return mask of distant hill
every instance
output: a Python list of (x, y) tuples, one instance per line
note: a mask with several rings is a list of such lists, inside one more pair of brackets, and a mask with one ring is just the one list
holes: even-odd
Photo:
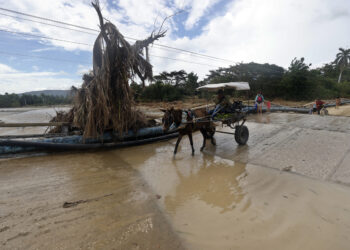
[(28, 94), (26, 95), (38, 95), (38, 96), (42, 94), (46, 95), (57, 96), (68, 96), (70, 92), (70, 90), (44, 90), (40, 91), (34, 91), (26, 92), (18, 95)]

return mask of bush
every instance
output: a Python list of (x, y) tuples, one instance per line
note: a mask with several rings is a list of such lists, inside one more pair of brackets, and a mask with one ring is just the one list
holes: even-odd
[(6, 93), (5, 95), (0, 95), (0, 106), (1, 108), (8, 107), (19, 107), (31, 105), (34, 106), (47, 105), (68, 104), (72, 102), (71, 97), (57, 96), (45, 95), (43, 94), (39, 96), (37, 95), (33, 95), (23, 94), (25, 95), (10, 94)]
[(340, 83), (339, 83), (337, 88), (339, 89), (338, 93), (340, 97), (345, 97), (350, 98), (350, 82), (342, 82)]
[(141, 94), (140, 99), (144, 101), (173, 101), (183, 99), (184, 95), (180, 88), (175, 86), (157, 81), (156, 83), (152, 84), (151, 84), (144, 89)]

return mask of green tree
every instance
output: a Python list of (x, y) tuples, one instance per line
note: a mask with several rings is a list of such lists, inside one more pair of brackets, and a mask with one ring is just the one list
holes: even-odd
[(156, 81), (155, 83), (151, 84), (148, 86), (146, 86), (142, 93), (141, 98), (142, 100), (151, 101), (173, 101), (181, 99), (183, 95), (179, 88), (168, 83), (164, 83), (161, 81)]
[(318, 73), (322, 76), (330, 78), (337, 78), (338, 74), (338, 71), (336, 65), (333, 63), (326, 63), (326, 64), (314, 70), (319, 72)]
[(154, 76), (154, 79), (157, 81), (161, 81), (164, 83), (171, 84), (177, 86), (185, 83), (187, 76), (187, 75), (186, 71), (182, 70), (178, 70), (180, 71), (176, 71), (168, 72), (164, 71), (158, 75)]
[(140, 96), (141, 96), (143, 91), (146, 87), (147, 86), (143, 86), (143, 83), (139, 84), (137, 84), (137, 83), (133, 81), (130, 85), (130, 87), (132, 91), (134, 98), (134, 100), (139, 100)]
[(341, 82), (342, 74), (345, 69), (349, 67), (350, 63), (350, 49), (347, 49), (339, 48), (340, 52), (338, 54), (337, 52), (336, 58), (334, 62), (339, 68), (340, 72), (339, 73), (338, 83), (340, 83)]
[(265, 96), (274, 97), (279, 96), (281, 91), (281, 80), (284, 74), (284, 70), (283, 68), (273, 64), (261, 64), (252, 62), (250, 63), (242, 63), (225, 68), (220, 68), (216, 70), (211, 70), (209, 75), (203, 80), (204, 84), (225, 82), (244, 81), (249, 82), (251, 88), (251, 92), (254, 93), (258, 91), (263, 91)]
[(197, 74), (196, 74), (192, 72), (187, 75), (187, 78), (184, 85), (185, 93), (188, 95), (193, 96), (195, 93), (197, 88), (199, 87), (198, 78)]
[(314, 87), (314, 83), (311, 79), (311, 74), (309, 70), (310, 64), (307, 65), (304, 58), (298, 59), (294, 58), (291, 63), (288, 69), (283, 78), (282, 83), (284, 87), (284, 96), (289, 99), (305, 100), (310, 98)]

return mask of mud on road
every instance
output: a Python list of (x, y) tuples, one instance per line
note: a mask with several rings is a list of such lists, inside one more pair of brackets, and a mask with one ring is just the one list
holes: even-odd
[(182, 245), (159, 211), (155, 202), (155, 198), (138, 174), (123, 160), (108, 152), (55, 155), (40, 157), (17, 159), (0, 162), (0, 208), (0, 249), (178, 249)]
[(349, 117), (325, 117), (290, 114), (271, 114), (260, 116), (251, 116), (247, 124), (250, 130), (250, 138), (246, 146), (238, 147), (231, 135), (216, 134), (217, 146), (208, 145), (204, 152), (200, 153), (201, 135), (194, 135), (196, 153), (192, 158), (188, 139), (183, 139), (176, 157), (172, 156), (175, 140), (116, 150), (93, 152), (68, 153), (0, 161), (0, 249), (205, 249), (348, 249), (350, 230), (350, 133)]

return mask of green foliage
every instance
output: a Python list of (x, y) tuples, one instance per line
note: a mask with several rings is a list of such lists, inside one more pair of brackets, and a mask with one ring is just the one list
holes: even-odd
[(340, 96), (345, 97), (350, 97), (350, 81), (346, 82), (343, 82), (339, 83), (338, 88), (338, 93), (340, 93)]
[(262, 91), (270, 97), (275, 97), (279, 96), (281, 91), (280, 88), (281, 80), (283, 76), (284, 72), (283, 68), (273, 64), (260, 64), (252, 62), (250, 63), (242, 63), (226, 68), (220, 68), (217, 70), (211, 70), (209, 75), (203, 81), (204, 84), (225, 82), (244, 81), (249, 82), (251, 89), (251, 93), (255, 93), (259, 91)]
[(192, 72), (188, 74), (186, 79), (182, 87), (185, 94), (191, 96), (195, 95), (196, 91), (196, 89), (200, 86), (198, 82), (198, 76)]
[(168, 83), (164, 83), (160, 81), (157, 81), (157, 82), (146, 87), (145, 88), (141, 94), (140, 99), (146, 101), (173, 101), (178, 100), (183, 98), (183, 94), (179, 88)]
[(30, 106), (51, 105), (68, 104), (72, 102), (71, 97), (55, 96), (41, 94), (40, 96), (36, 95), (29, 95), (25, 94), (23, 95), (11, 94), (5, 93), (5, 95), (0, 95), (0, 108)]
[(134, 100), (138, 101), (140, 98), (142, 94), (143, 88), (141, 84), (137, 84), (137, 83), (133, 81), (130, 85), (134, 98)]
[(135, 100), (138, 101), (140, 100), (145, 101), (173, 101), (182, 99), (186, 96), (191, 96), (195, 95), (196, 88), (200, 86), (198, 82), (198, 76), (192, 72), (188, 74), (185, 70), (178, 71), (173, 71), (169, 73), (167, 72), (163, 72), (158, 75), (154, 76), (156, 82), (144, 88), (140, 85), (134, 82), (129, 85), (133, 91)]
[(310, 98), (310, 92), (314, 89), (315, 85), (314, 81), (311, 80), (311, 73), (309, 70), (309, 65), (305, 64), (304, 58), (298, 59), (294, 58), (291, 63), (287, 71), (283, 77), (282, 81), (282, 85), (284, 89), (284, 97), (288, 99), (304, 100)]
[(338, 83), (340, 83), (342, 79), (342, 72), (343, 74), (344, 70), (349, 69), (350, 63), (350, 49), (347, 49), (339, 48), (340, 53), (337, 53), (336, 58), (334, 62), (334, 63), (339, 69), (339, 74)]
[[(311, 64), (305, 63), (305, 58), (294, 58), (286, 71), (281, 67), (269, 64), (247, 63), (243, 63), (225, 68), (221, 68), (211, 71), (207, 78), (203, 80), (202, 84), (237, 81), (245, 81), (249, 82), (251, 89), (251, 97), (257, 92), (261, 90), (266, 98), (276, 98), (276, 97), (294, 100), (313, 100), (317, 98), (326, 99), (330, 99), (339, 96), (346, 97), (350, 96), (350, 87), (345, 83), (337, 84), (337, 80), (339, 73), (339, 68), (333, 63), (326, 64), (322, 67), (315, 69), (310, 69)], [(350, 70), (345, 69), (342, 76), (345, 81), (350, 82)], [(208, 97), (203, 95), (201, 97)]]
[(175, 71), (169, 72), (169, 73), (165, 71), (156, 76), (154, 76), (154, 78), (156, 81), (160, 81), (164, 83), (173, 85), (177, 86), (184, 83), (185, 82), (187, 77), (187, 73), (183, 70), (179, 70), (181, 71)]

